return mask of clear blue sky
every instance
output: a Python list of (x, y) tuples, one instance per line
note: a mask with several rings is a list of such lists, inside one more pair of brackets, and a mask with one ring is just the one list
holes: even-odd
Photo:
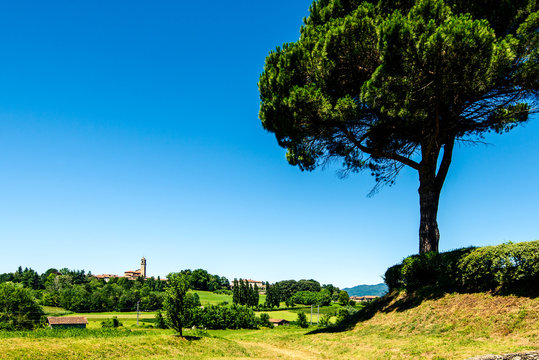
[[(244, 277), (273, 282), (285, 279), (312, 278), (342, 287), (380, 282), (385, 269), (418, 250), (419, 211), (416, 173), (404, 170), (395, 186), (385, 188), (371, 199), (366, 196), (375, 182), (367, 173), (339, 179), (332, 167), (306, 174), (289, 165), (271, 133), (264, 132), (258, 118), (259, 100), (257, 84), (267, 53), (282, 43), (296, 40), (310, 1), (161, 2), (135, 1), (17, 1), (0, 3), (0, 218), (1, 272), (12, 272), (21, 264), (43, 273), (48, 267), (82, 269), (96, 273), (120, 273), (137, 268), (143, 255), (147, 258), (149, 275), (161, 275), (187, 268), (202, 268), (229, 278)], [(490, 146), (458, 147), (443, 191), (439, 213), (441, 250), (539, 239), (539, 142), (539, 118), (508, 134), (487, 136)]]

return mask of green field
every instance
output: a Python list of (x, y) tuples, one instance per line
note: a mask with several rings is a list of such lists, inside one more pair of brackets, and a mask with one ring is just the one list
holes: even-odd
[[(202, 305), (208, 304), (212, 304), (214, 305), (219, 304), (223, 302), (228, 302), (226, 303), (232, 304), (232, 295), (218, 294), (209, 291), (193, 290), (189, 291), (193, 293), (197, 293), (200, 299)], [(262, 304), (265, 302), (266, 295), (260, 295), (259, 299), (259, 303)]]
[[(14, 332), (0, 331), (0, 359), (49, 359), (53, 358), (72, 359), (185, 359), (246, 359), (396, 359), (464, 359), (468, 357), (493, 353), (497, 354), (515, 352), (523, 350), (539, 350), (539, 300), (512, 296), (494, 296), (487, 294), (450, 294), (434, 300), (425, 300), (411, 307), (405, 295), (392, 296), (377, 312), (366, 317), (349, 330), (333, 332), (316, 332), (315, 325), (304, 330), (293, 325), (270, 329), (244, 330), (186, 331), (187, 339), (176, 338), (171, 330), (138, 329), (132, 325), (136, 319), (135, 313), (113, 313), (85, 315), (90, 319), (89, 329), (76, 331), (55, 331), (47, 329), (25, 332)], [(118, 316), (125, 325), (117, 330), (101, 329), (96, 327), (102, 319), (114, 315)], [(289, 313), (295, 315), (295, 311), (273, 312), (272, 317), (285, 317)], [(153, 319), (149, 318), (144, 321), (148, 323)]]

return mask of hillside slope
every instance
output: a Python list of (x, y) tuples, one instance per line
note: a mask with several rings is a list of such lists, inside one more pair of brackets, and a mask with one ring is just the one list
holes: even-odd
[(281, 358), (325, 359), (465, 359), (474, 356), (490, 354), (502, 354), (530, 350), (539, 350), (539, 299), (511, 296), (494, 296), (485, 293), (469, 294), (449, 294), (437, 299), (425, 300), (403, 294), (393, 293), (378, 301), (378, 311), (366, 316), (349, 331), (308, 333), (304, 336), (274, 330), (264, 333), (252, 334), (252, 339), (238, 333), (233, 333), (226, 337), (239, 342), (259, 357), (272, 358), (264, 349), (272, 348), (287, 352), (288, 355)]
[(98, 333), (76, 334), (72, 336), (67, 331), (58, 333), (43, 331), (44, 335), (31, 332), (12, 333), (0, 331), (0, 359), (98, 358), (103, 359), (165, 359), (178, 358), (201, 359), (217, 358), (230, 359), (391, 359), (465, 359), (477, 355), (510, 353), (528, 350), (539, 350), (539, 299), (511, 296), (493, 296), (485, 293), (469, 294), (451, 294), (435, 299), (426, 300), (397, 293), (393, 293), (369, 305), (379, 311), (363, 312), (363, 320), (357, 323), (351, 330), (338, 332), (312, 332), (317, 328), (302, 329), (295, 326), (283, 326), (272, 329), (250, 330), (217, 330), (200, 333), (186, 331), (186, 335), (204, 335), (199, 339), (186, 340), (175, 337), (170, 330), (148, 329), (134, 333), (120, 329), (115, 336), (103, 336)]

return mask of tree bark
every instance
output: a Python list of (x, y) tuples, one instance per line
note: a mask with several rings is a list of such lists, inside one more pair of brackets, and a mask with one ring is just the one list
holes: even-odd
[(419, 189), (420, 205), (419, 250), (420, 255), (421, 254), (432, 251), (438, 252), (438, 245), (440, 236), (437, 221), (437, 215), (440, 191), (439, 191), (432, 186), (425, 186), (422, 184)]
[(419, 170), (419, 179), (420, 185), (418, 190), (419, 194), (420, 206), (419, 249), (420, 254), (432, 251), (438, 252), (438, 245), (440, 236), (437, 221), (437, 215), (441, 185), (437, 181), (436, 175), (437, 161), (441, 148), (439, 147), (422, 147), (422, 159)]

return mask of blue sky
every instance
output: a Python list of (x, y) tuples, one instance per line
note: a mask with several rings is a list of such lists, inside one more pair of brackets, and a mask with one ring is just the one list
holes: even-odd
[[(66, 1), (18, 1), (0, 3), (0, 138), (0, 272), (12, 272), (21, 264), (42, 272), (51, 267), (89, 270), (95, 273), (120, 273), (137, 268), (143, 255), (148, 259), (148, 275), (162, 275), (185, 268), (202, 268), (229, 278), (244, 277), (273, 282), (285, 279), (312, 278), (342, 287), (380, 282), (385, 269), (417, 251), (419, 215), (416, 173), (404, 169), (395, 186), (383, 188), (375, 197), (366, 197), (375, 182), (367, 173), (340, 179), (332, 167), (305, 174), (287, 163), (273, 136), (263, 130), (258, 117), (259, 99), (257, 84), (267, 53), (284, 42), (296, 40), (310, 1), (224, 2)], [(487, 146), (458, 146), (441, 198), (439, 214), (440, 250), (538, 239), (539, 124), (537, 117), (508, 134), (486, 136)]]

